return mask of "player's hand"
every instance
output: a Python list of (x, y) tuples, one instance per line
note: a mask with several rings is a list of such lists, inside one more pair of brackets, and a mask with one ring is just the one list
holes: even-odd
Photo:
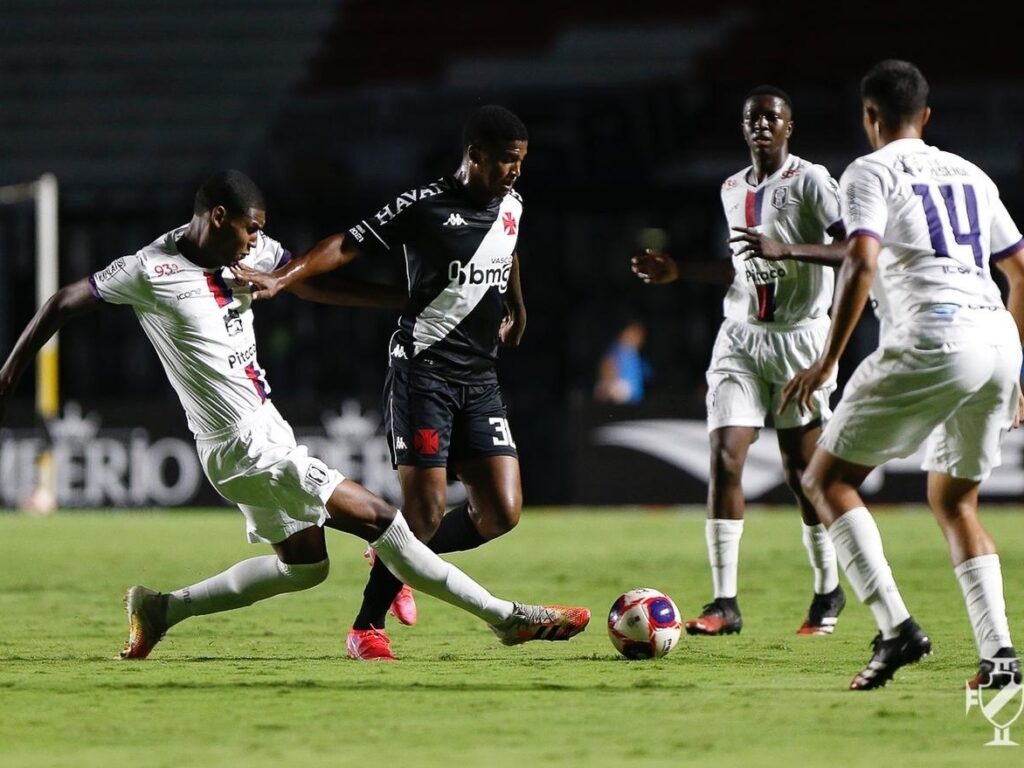
[(633, 273), (646, 283), (651, 284), (663, 284), (672, 282), (678, 279), (678, 266), (674, 259), (666, 254), (650, 249), (646, 249), (631, 259), (631, 268)]
[(808, 368), (797, 373), (782, 389), (778, 412), (782, 413), (792, 401), (801, 412), (812, 410), (814, 394), (829, 378), (832, 366), (826, 366), (822, 360), (818, 360)]
[[(1019, 428), (1023, 422), (1024, 424), (1024, 392), (1019, 397), (1017, 408), (1013, 420), (1011, 428)], [(2, 422), (2, 399), (0, 399), (0, 422)]]
[(760, 258), (770, 261), (777, 261), (788, 258), (785, 248), (785, 244), (766, 236), (755, 228), (734, 226), (731, 230), (741, 233), (727, 240), (731, 244), (742, 243), (736, 254), (747, 260), (751, 258)]
[(525, 309), (510, 310), (502, 319), (499, 329), (499, 337), (500, 343), (504, 346), (508, 346), (515, 347), (519, 345), (524, 334), (526, 325), (526, 316)]
[(276, 277), (271, 273), (257, 271), (241, 264), (237, 264), (231, 267), (231, 271), (238, 280), (248, 283), (253, 287), (252, 300), (260, 300), (273, 298), (282, 290), (283, 286), (281, 279)]

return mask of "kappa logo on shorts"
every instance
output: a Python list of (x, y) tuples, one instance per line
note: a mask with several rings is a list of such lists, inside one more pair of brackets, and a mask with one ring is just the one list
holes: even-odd
[(414, 446), (416, 451), (421, 455), (435, 455), (439, 452), (440, 446), (439, 436), (437, 430), (433, 429), (418, 429), (414, 437)]
[(408, 450), (406, 442), (402, 436), (396, 436), (395, 441), (395, 451), (404, 451)]
[(306, 477), (309, 481), (318, 486), (324, 486), (328, 481), (328, 474), (326, 469), (316, 464), (311, 464), (307, 470)]

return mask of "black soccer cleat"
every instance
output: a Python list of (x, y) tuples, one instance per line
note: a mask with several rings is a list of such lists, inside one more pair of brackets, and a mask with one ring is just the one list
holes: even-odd
[(900, 667), (917, 662), (923, 657), (931, 654), (932, 646), (930, 639), (912, 618), (908, 618), (898, 626), (898, 636), (888, 640), (883, 640), (881, 632), (872, 640), (873, 655), (866, 667), (856, 675), (850, 685), (850, 690), (869, 690), (885, 686)]
[(687, 620), (684, 624), (686, 632), (691, 635), (708, 635), (713, 636), (737, 633), (741, 631), (743, 623), (736, 598), (715, 598), (712, 602), (704, 605), (700, 616), (694, 619)]
[(979, 671), (975, 678), (967, 682), (967, 688), (972, 689), (986, 688), (990, 690), (1001, 689), (1013, 683), (1021, 684), (1022, 678), (1019, 661), (1015, 650), (1011, 647), (1002, 647), (989, 659), (981, 659), (979, 665)]
[(845, 606), (846, 602), (845, 594), (840, 584), (832, 591), (825, 594), (819, 594), (815, 593), (809, 608), (807, 617), (796, 633), (802, 635), (828, 635), (834, 632), (839, 615)]

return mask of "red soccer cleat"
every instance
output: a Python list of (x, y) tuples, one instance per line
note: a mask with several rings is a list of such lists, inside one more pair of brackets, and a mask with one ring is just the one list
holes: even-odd
[(845, 606), (845, 595), (841, 586), (837, 586), (831, 593), (814, 595), (805, 621), (796, 632), (801, 635), (828, 635), (834, 632), (839, 615)]
[(504, 645), (516, 645), (535, 640), (561, 641), (567, 640), (583, 631), (590, 621), (591, 614), (588, 608), (553, 605), (539, 606), (515, 603), (512, 616), (500, 625), (491, 625), (492, 630)]
[(366, 630), (350, 629), (346, 639), (346, 649), (348, 657), (355, 660), (380, 661), (395, 661), (396, 658), (392, 651), (389, 638), (386, 632), (372, 627)]
[[(403, 584), (402, 588), (390, 606), (390, 612), (401, 624), (409, 626), (416, 624), (418, 617), (418, 610), (412, 589), (408, 584)], [(376, 558), (375, 550), (368, 546), (363, 554), (372, 568)]]
[(683, 626), (689, 635), (706, 635), (713, 636), (737, 633), (741, 631), (743, 623), (735, 599), (717, 598), (713, 601), (705, 605), (700, 616), (686, 621)]
[(390, 611), (400, 623), (409, 626), (413, 625), (417, 622), (418, 614), (417, 605), (411, 587), (405, 583), (402, 588), (390, 606)]

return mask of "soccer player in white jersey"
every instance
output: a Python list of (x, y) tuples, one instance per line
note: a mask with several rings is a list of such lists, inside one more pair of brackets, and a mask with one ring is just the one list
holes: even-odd
[(730, 284), (724, 305), (725, 317), (717, 337), (707, 376), (708, 427), (711, 449), (706, 539), (715, 596), (698, 617), (684, 624), (689, 634), (719, 635), (740, 632), (743, 623), (737, 600), (739, 547), (745, 504), (740, 480), (748, 451), (769, 414), (773, 414), (786, 482), (798, 502), (802, 518), (802, 537), (814, 575), (814, 595), (799, 634), (831, 634), (846, 600), (838, 580), (835, 552), (825, 530), (801, 488), (801, 476), (819, 437), (822, 421), (830, 416), (829, 397), (835, 386), (834, 377), (822, 381), (813, 394), (813, 407), (805, 412), (792, 407), (778, 411), (781, 387), (820, 353), (827, 333), (834, 280), (833, 267), (842, 257), (833, 251), (811, 258), (774, 261), (750, 257), (748, 240), (771, 236), (787, 243), (828, 243), (841, 232), (838, 187), (826, 169), (789, 153), (789, 141), (793, 128), (791, 100), (785, 92), (773, 86), (756, 87), (743, 102), (742, 129), (752, 164), (725, 180), (720, 193), (727, 223), (740, 234), (733, 238), (731, 260), (697, 263), (677, 262), (666, 255), (648, 250), (633, 259), (633, 271), (648, 283), (667, 283), (680, 278)]
[[(813, 405), (812, 395), (831, 375), (871, 292), (882, 302), (885, 328), (879, 349), (863, 361), (854, 373), (804, 475), (804, 489), (828, 527), (841, 564), (858, 597), (870, 607), (879, 628), (870, 662), (851, 680), (851, 690), (883, 687), (898, 669), (931, 653), (931, 640), (909, 614), (885, 556), (877, 527), (857, 490), (874, 467), (894, 457), (905, 457), (926, 443), (927, 499), (945, 536), (981, 658), (978, 673), (968, 686), (1002, 685), (1021, 678), (1006, 618), (1000, 563), (995, 544), (977, 518), (979, 485), (1000, 461), (1000, 435), (1020, 420), (1021, 333), (1024, 328), (1024, 241), (987, 174), (963, 158), (924, 144), (921, 134), (930, 116), (925, 78), (912, 63), (892, 60), (877, 64), (862, 80), (863, 124), (872, 152), (851, 163), (841, 179), (844, 223), (849, 233), (828, 342), (820, 358), (786, 385), (782, 402)], [(990, 271), (991, 264), (1005, 272), (1010, 288), (1007, 312)]]
[[(271, 402), (266, 375), (258, 363), (248, 284), (235, 280), (228, 267), (242, 264), (256, 270), (271, 270), (288, 261), (289, 253), (262, 232), (266, 216), (262, 193), (248, 177), (238, 171), (223, 171), (208, 179), (197, 192), (192, 222), (165, 234), (146, 247), (55, 293), (27, 326), (0, 371), (0, 420), (5, 402), (38, 350), (66, 321), (104, 303), (130, 305), (154, 347), (185, 410), (206, 475), (217, 491), (243, 511), (249, 542), (271, 544), (275, 554), (245, 560), (201, 582), (162, 594), (136, 585), (125, 596), (131, 633), (120, 658), (144, 659), (168, 629), (188, 617), (239, 608), (275, 595), (314, 587), (327, 577), (329, 565), (323, 526), (351, 533), (371, 542), (378, 556), (402, 581), (485, 619), (505, 645), (533, 639), (567, 639), (586, 627), (587, 609), (524, 605), (499, 599), (417, 541), (399, 511), (306, 452)], [(330, 294), (332, 301), (373, 306), (390, 306), (395, 302), (389, 289), (352, 285), (347, 297), (336, 284)], [(297, 289), (307, 296), (317, 295), (317, 286), (307, 283)]]

